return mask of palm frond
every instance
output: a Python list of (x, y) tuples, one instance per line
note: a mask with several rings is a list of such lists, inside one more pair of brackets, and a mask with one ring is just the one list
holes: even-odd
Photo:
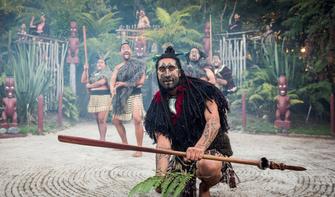
[(160, 23), (164, 26), (168, 25), (172, 23), (172, 18), (168, 12), (162, 8), (158, 7), (157, 6), (156, 13), (157, 19), (158, 19)]

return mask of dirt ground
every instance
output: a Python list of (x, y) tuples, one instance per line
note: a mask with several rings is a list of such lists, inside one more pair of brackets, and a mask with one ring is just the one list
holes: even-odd
[[(29, 136), (21, 138), (0, 139), (0, 196), (115, 196), (119, 197), (126, 196), (132, 187), (137, 183), (154, 174), (154, 154), (146, 153), (140, 158), (135, 158), (131, 156), (133, 152), (60, 143), (56, 140), (58, 134), (87, 137), (98, 139), (98, 133), (97, 128), (94, 122), (87, 122), (59, 132), (47, 134), (43, 136)], [(302, 172), (271, 170), (260, 170), (256, 167), (235, 164), (234, 168), (241, 181), (235, 189), (230, 189), (226, 184), (220, 184), (211, 190), (214, 196), (335, 196), (335, 139), (293, 137), (266, 135), (255, 135), (247, 134), (237, 131), (231, 131), (229, 135), (234, 152), (234, 157), (248, 159), (258, 159), (264, 156), (273, 161), (294, 165), (302, 165), (308, 169)], [(121, 142), (114, 127), (110, 124), (108, 128), (107, 141)], [(126, 127), (130, 144), (135, 144), (135, 137), (133, 125), (127, 123)], [(153, 147), (152, 141), (146, 135), (144, 141), (145, 146)], [(153, 192), (145, 196), (160, 196)]]

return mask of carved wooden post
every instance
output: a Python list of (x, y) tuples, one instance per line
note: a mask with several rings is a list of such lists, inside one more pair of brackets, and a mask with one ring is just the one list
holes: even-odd
[(335, 100), (334, 96), (335, 96), (334, 94), (331, 94), (330, 101), (330, 106), (331, 122), (330, 120), (331, 126), (331, 132), (335, 137)]
[(39, 96), (38, 97), (38, 128), (37, 130), (38, 134), (42, 134), (43, 130), (43, 104), (44, 106), (43, 100), (43, 96), (41, 95)]
[(246, 92), (243, 92), (242, 95), (242, 126), (245, 131), (246, 125)]
[(64, 94), (60, 93), (58, 101), (58, 107), (57, 122), (57, 123), (60, 128), (63, 124), (63, 120), (62, 107), (62, 103), (63, 95)]

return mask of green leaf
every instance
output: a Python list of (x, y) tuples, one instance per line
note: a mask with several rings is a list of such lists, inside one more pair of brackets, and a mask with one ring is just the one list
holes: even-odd
[(150, 177), (134, 186), (131, 190), (128, 195), (130, 197), (137, 193), (147, 193), (151, 191), (151, 190), (156, 188), (160, 185), (164, 178), (165, 177), (159, 176), (152, 176), (154, 177)]

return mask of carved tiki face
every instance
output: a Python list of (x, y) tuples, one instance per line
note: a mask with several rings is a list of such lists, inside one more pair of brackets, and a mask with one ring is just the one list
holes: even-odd
[(286, 77), (283, 75), (281, 75), (278, 80), (278, 85), (279, 93), (282, 97), (283, 96), (287, 95), (287, 85), (288, 83)]
[(145, 40), (143, 38), (139, 38), (135, 40), (135, 45), (134, 49), (135, 47), (136, 56), (139, 57), (143, 57), (145, 52)]
[(77, 35), (77, 23), (75, 21), (71, 21), (70, 24), (70, 28), (71, 36), (74, 37)]
[(5, 87), (6, 97), (10, 98), (14, 97), (15, 89), (15, 85), (14, 78), (11, 77), (7, 77), (5, 80)]

